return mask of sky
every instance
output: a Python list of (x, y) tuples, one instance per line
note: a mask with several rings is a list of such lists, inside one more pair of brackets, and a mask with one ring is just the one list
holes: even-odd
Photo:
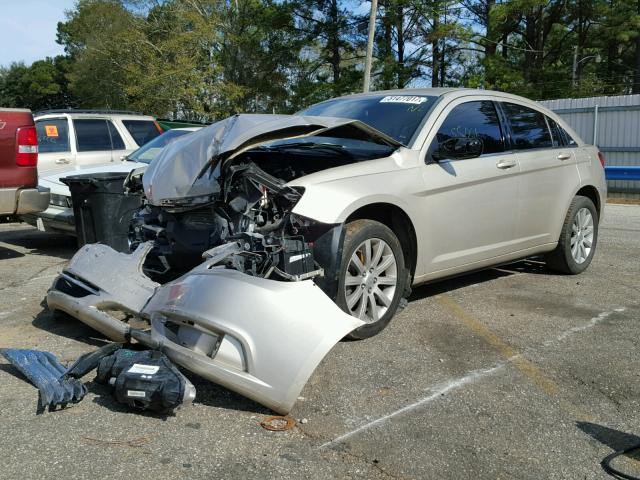
[(0, 0), (0, 66), (6, 66), (16, 61), (24, 61), (27, 65), (38, 59), (63, 53), (63, 48), (56, 43), (56, 30), (58, 22), (64, 20), (64, 11), (72, 8), (77, 0)]

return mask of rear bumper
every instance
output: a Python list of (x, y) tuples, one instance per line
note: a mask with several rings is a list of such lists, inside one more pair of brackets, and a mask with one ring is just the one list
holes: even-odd
[(45, 231), (59, 232), (76, 236), (75, 222), (72, 208), (66, 208), (52, 205), (48, 205), (46, 210), (31, 214), (24, 215), (20, 216), (22, 220)]
[(17, 215), (43, 211), (47, 208), (50, 198), (50, 190), (39, 186), (38, 188), (4, 188), (0, 189), (0, 215)]

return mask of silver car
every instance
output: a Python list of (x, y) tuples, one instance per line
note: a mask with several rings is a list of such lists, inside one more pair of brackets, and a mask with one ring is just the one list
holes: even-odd
[[(386, 327), (413, 286), (534, 255), (543, 255), (551, 269), (573, 275), (585, 270), (593, 258), (606, 190), (602, 156), (595, 147), (586, 144), (556, 115), (530, 100), (499, 92), (453, 89), (418, 89), (368, 93), (328, 100), (294, 115), (238, 115), (209, 126), (168, 146), (129, 190), (137, 185), (146, 202), (131, 225), (132, 255), (121, 254), (101, 245), (87, 246), (77, 253), (47, 296), (50, 307), (66, 311), (116, 340), (132, 338), (165, 352), (180, 365), (281, 412), (288, 412), (315, 366), (342, 336), (360, 339), (375, 335)], [(114, 309), (150, 321), (150, 331), (135, 330), (110, 314)]]

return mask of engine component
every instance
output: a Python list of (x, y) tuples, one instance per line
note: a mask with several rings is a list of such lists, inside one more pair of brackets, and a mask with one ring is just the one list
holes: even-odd
[(122, 349), (109, 356), (102, 359), (99, 364), (96, 379), (98, 383), (113, 385), (115, 398), (119, 402), (141, 410), (149, 410), (162, 414), (168, 414), (183, 403), (190, 404), (194, 400), (196, 392), (193, 385), (171, 362), (163, 353), (151, 350), (139, 351)]
[(309, 233), (304, 219), (298, 218), (292, 219), (291, 209), (301, 196), (301, 192), (261, 169), (254, 163), (249, 161), (238, 165), (232, 165), (220, 180), (224, 186), (217, 201), (196, 207), (167, 208), (147, 205), (134, 217), (130, 237), (132, 249), (145, 242), (151, 241), (154, 248), (144, 264), (144, 274), (162, 283), (174, 279), (190, 270), (203, 261), (202, 257), (208, 258), (209, 265), (223, 265), (251, 275), (268, 278), (275, 273), (281, 280), (297, 281), (322, 275), (322, 269), (315, 264), (311, 246), (301, 233)]

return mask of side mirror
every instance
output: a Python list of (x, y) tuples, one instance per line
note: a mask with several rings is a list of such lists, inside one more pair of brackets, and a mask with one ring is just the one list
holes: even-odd
[(475, 158), (481, 155), (483, 150), (483, 144), (480, 139), (467, 137), (453, 137), (439, 143), (438, 147), (434, 152), (432, 156), (435, 161), (439, 161), (447, 159), (455, 159), (453, 160)]

